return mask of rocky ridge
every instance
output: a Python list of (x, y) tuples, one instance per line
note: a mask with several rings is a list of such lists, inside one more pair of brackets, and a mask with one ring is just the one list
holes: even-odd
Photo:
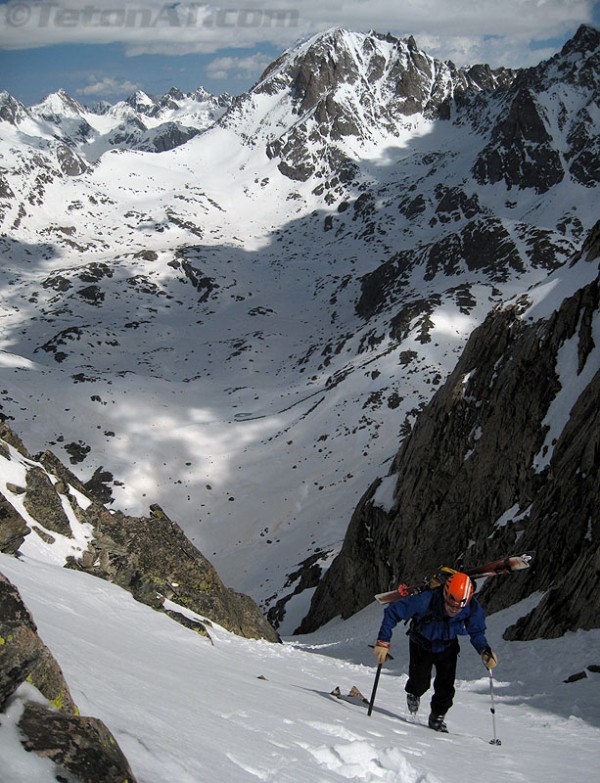
[(22, 140), (28, 143), (38, 147), (50, 151), (66, 147), (88, 165), (92, 164), (108, 149), (132, 149), (149, 152), (163, 152), (179, 146), (208, 128), (226, 111), (233, 99), (228, 95), (214, 96), (201, 88), (189, 94), (172, 87), (164, 96), (154, 97), (140, 91), (113, 105), (100, 105), (89, 108), (83, 105), (61, 89), (49, 95), (39, 104), (27, 107), (5, 91), (0, 92), (0, 118), (14, 127), (17, 132), (22, 131)]
[[(36, 548), (50, 551), (58, 541), (67, 548), (65, 566), (108, 580), (128, 590), (138, 601), (161, 610), (166, 600), (207, 618), (206, 625), (213, 621), (242, 636), (278, 641), (278, 637), (251, 599), (225, 587), (211, 564), (186, 538), (179, 526), (166, 515), (158, 505), (151, 506), (149, 517), (130, 517), (118, 511), (109, 511), (94, 489), (95, 481), (84, 484), (48, 450), (36, 459), (29, 455), (21, 441), (6, 424), (1, 423), (0, 458), (12, 464), (12, 470), (21, 470), (24, 479), (22, 483), (7, 482), (5, 491), (0, 492), (0, 551), (18, 556), (28, 536), (36, 537)], [(184, 614), (170, 609), (171, 615), (187, 626), (189, 621)], [(200, 621), (195, 626), (201, 633), (209, 633)]]
[[(598, 605), (600, 540), (597, 512), (600, 490), (599, 352), (600, 300), (599, 280), (600, 226), (598, 222), (571, 265), (554, 274), (558, 291), (569, 292), (552, 312), (536, 318), (536, 288), (493, 312), (473, 333), (454, 371), (425, 408), (394, 460), (389, 477), (375, 482), (367, 491), (353, 516), (341, 551), (317, 589), (308, 615), (300, 626), (300, 632), (312, 631), (336, 615), (349, 616), (371, 602), (373, 594), (404, 581), (417, 580), (443, 563), (458, 567), (497, 558), (514, 550), (538, 550), (537, 567), (522, 575), (488, 582), (481, 597), (489, 612), (508, 606), (538, 590), (544, 595), (538, 606), (505, 634), (512, 639), (550, 638), (578, 628), (594, 628), (600, 624)], [(393, 501), (385, 502), (379, 488), (384, 481), (393, 487)], [(553, 415), (564, 408), (571, 412), (552, 427)], [(582, 277), (591, 281), (579, 288), (573, 283)]]

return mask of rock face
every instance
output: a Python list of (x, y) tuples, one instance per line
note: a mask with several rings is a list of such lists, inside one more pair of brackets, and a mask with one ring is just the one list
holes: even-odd
[(40, 467), (35, 466), (27, 471), (26, 487), (24, 495), (24, 505), (27, 512), (35, 519), (39, 519), (45, 528), (67, 536), (71, 536), (71, 526), (62, 505), (61, 499), (47, 473)]
[[(539, 193), (546, 192), (566, 176), (588, 187), (598, 182), (598, 138), (592, 117), (598, 86), (600, 33), (595, 29), (583, 25), (559, 54), (535, 68), (519, 72), (510, 89), (496, 95), (500, 110), (491, 130), (489, 143), (479, 155), (473, 170), (475, 178), (482, 184), (492, 184), (503, 181), (509, 190), (513, 188), (532, 188)], [(584, 93), (591, 89), (591, 93), (574, 112), (565, 99), (567, 85), (579, 84)], [(549, 122), (549, 107), (555, 103), (558, 130), (568, 142), (570, 149), (562, 160), (560, 149)]]
[(489, 144), (480, 155), (474, 167), (474, 175), (480, 184), (494, 184), (503, 180), (509, 189), (516, 187), (534, 188), (537, 192), (545, 192), (562, 180), (564, 174), (559, 153), (553, 147), (552, 138), (545, 125), (541, 108), (536, 102), (534, 95), (526, 87), (522, 87), (507, 101), (506, 114), (495, 127)]
[[(93, 532), (86, 551), (73, 545), (74, 553), (67, 558), (67, 567), (84, 571), (122, 586), (141, 602), (161, 610), (166, 598), (222, 625), (233, 632), (251, 638), (260, 638), (275, 642), (280, 641), (278, 635), (250, 598), (225, 587), (213, 566), (187, 539), (179, 526), (156, 505), (152, 507), (149, 517), (130, 517), (118, 512), (109, 512), (102, 502), (102, 487), (86, 486), (48, 450), (35, 462), (6, 424), (0, 424), (0, 456), (9, 460), (21, 460), (25, 470), (24, 486), (8, 485), (7, 494), (20, 497), (27, 513), (36, 523), (29, 526), (7, 497), (0, 495), (0, 551), (15, 555), (27, 534), (38, 536), (50, 548), (58, 535), (72, 539), (71, 523), (66, 510), (69, 506), (79, 522), (90, 527)], [(77, 492), (90, 499), (90, 503), (83, 508), (77, 498)], [(184, 614), (172, 613), (173, 618), (186, 624)]]
[(0, 573), (0, 714), (4, 711), (7, 705), (26, 681), (31, 688), (36, 700), (27, 700), (18, 725), (24, 735), (22, 742), (25, 749), (55, 761), (57, 780), (65, 780), (64, 774), (73, 773), (67, 778), (85, 783), (136, 783), (127, 761), (108, 728), (98, 719), (80, 716), (58, 663), (38, 635), (36, 627), (16, 588)]
[(212, 565), (187, 539), (178, 525), (168, 518), (159, 506), (153, 506), (149, 517), (135, 518), (118, 513), (112, 514), (96, 502), (87, 508), (82, 518), (91, 523), (95, 531), (94, 539), (82, 558), (69, 558), (69, 567), (87, 572), (118, 584), (131, 592), (136, 599), (155, 608), (161, 608), (165, 598), (211, 619), (237, 634), (250, 638), (260, 638), (278, 642), (278, 636), (250, 598), (225, 587)]
[[(489, 581), (481, 596), (489, 612), (503, 608), (538, 590), (545, 595), (535, 610), (505, 634), (511, 639), (559, 636), (569, 629), (600, 627), (600, 605), (595, 598), (600, 588), (600, 530), (597, 511), (600, 500), (600, 345), (600, 317), (598, 263), (600, 252), (600, 226), (598, 222), (572, 266), (556, 272), (555, 286), (569, 294), (540, 319), (526, 296), (495, 312), (473, 333), (454, 371), (418, 418), (414, 428), (396, 456), (387, 482), (394, 481), (393, 502), (386, 505), (377, 494), (381, 479), (371, 486), (355, 510), (341, 551), (315, 593), (311, 609), (299, 630), (306, 633), (339, 614), (346, 618), (370, 602), (374, 593), (403, 582), (418, 579), (441, 564), (467, 565), (509, 554), (513, 550), (538, 550), (537, 568), (520, 576)], [(579, 274), (591, 281), (577, 289)], [(535, 300), (541, 292), (528, 295)]]
[(1, 492), (0, 495), (0, 551), (10, 554), (15, 554), (29, 533), (30, 529), (22, 517), (7, 500)]

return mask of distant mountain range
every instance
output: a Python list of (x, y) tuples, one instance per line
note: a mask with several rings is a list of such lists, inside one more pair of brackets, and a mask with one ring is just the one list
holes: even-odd
[[(598, 217), (599, 147), (598, 132), (599, 31), (584, 25), (556, 56), (530, 69), (458, 68), (430, 57), (413, 39), (332, 29), (282, 54), (248, 93), (237, 98), (172, 90), (157, 100), (140, 92), (120, 104), (85, 108), (60, 90), (36, 106), (25, 107), (7, 93), (0, 93), (0, 193), (2, 317), (0, 381), (2, 412), (32, 452), (50, 447), (86, 480), (94, 479), (121, 510), (140, 517), (148, 503), (159, 503), (216, 566), (224, 581), (258, 601), (284, 633), (295, 629), (306, 614), (313, 591), (340, 548), (351, 517), (365, 491), (388, 473), (399, 446), (424, 418), (420, 415), (453, 371), (470, 336), (496, 308), (549, 284), (581, 248)], [(429, 534), (420, 541), (415, 527), (411, 552), (419, 563), (464, 555), (464, 540), (439, 545)], [(508, 491), (499, 502), (479, 509), (491, 526), (518, 504)], [(481, 553), (489, 530), (475, 528)], [(427, 464), (432, 483), (444, 465)], [(396, 549), (405, 543), (391, 536), (385, 540)], [(388, 559), (406, 568), (395, 549)], [(389, 569), (376, 566), (379, 577), (390, 579)]]
[(213, 124), (231, 104), (232, 98), (225, 94), (216, 98), (200, 88), (194, 92), (185, 94), (174, 88), (156, 100), (141, 91), (114, 105), (103, 103), (87, 108), (72, 98), (62, 89), (49, 95), (39, 104), (27, 108), (6, 92), (0, 93), (0, 118), (18, 128), (33, 146), (37, 142), (39, 149), (50, 149), (62, 143), (83, 158), (80, 166), (83, 171), (84, 162), (94, 162), (106, 151), (112, 149), (132, 149), (153, 152), (162, 152), (184, 143)]

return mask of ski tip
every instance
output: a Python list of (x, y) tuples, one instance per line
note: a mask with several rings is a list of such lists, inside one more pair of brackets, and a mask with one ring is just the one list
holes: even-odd
[(337, 686), (328, 694), (348, 703), (364, 704), (368, 706), (369, 701), (356, 686), (352, 686), (348, 693), (344, 695), (339, 686)]
[(524, 569), (529, 568), (535, 559), (535, 551), (529, 551), (510, 559), (512, 567), (512, 570), (520, 570)]
[(369, 700), (364, 696), (356, 686), (352, 686), (348, 694), (349, 698), (355, 698), (361, 701), (366, 704), (369, 704)]

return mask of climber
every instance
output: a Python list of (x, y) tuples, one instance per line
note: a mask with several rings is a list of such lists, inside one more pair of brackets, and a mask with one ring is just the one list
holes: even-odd
[(408, 710), (414, 716), (418, 710), (421, 696), (430, 688), (432, 670), (435, 666), (435, 676), (428, 724), (431, 729), (441, 732), (448, 732), (444, 717), (452, 705), (455, 692), (454, 686), (459, 648), (458, 636), (469, 634), (472, 646), (479, 652), (486, 667), (493, 670), (498, 660), (497, 655), (491, 650), (485, 635), (485, 615), (477, 599), (473, 597), (475, 587), (473, 581), (465, 574), (458, 572), (451, 575), (442, 586), (432, 589), (426, 589), (390, 604), (386, 607), (374, 651), (379, 663), (383, 664), (390, 653), (392, 631), (400, 620), (411, 621), (408, 632), (409, 640), (409, 673), (405, 687)]

